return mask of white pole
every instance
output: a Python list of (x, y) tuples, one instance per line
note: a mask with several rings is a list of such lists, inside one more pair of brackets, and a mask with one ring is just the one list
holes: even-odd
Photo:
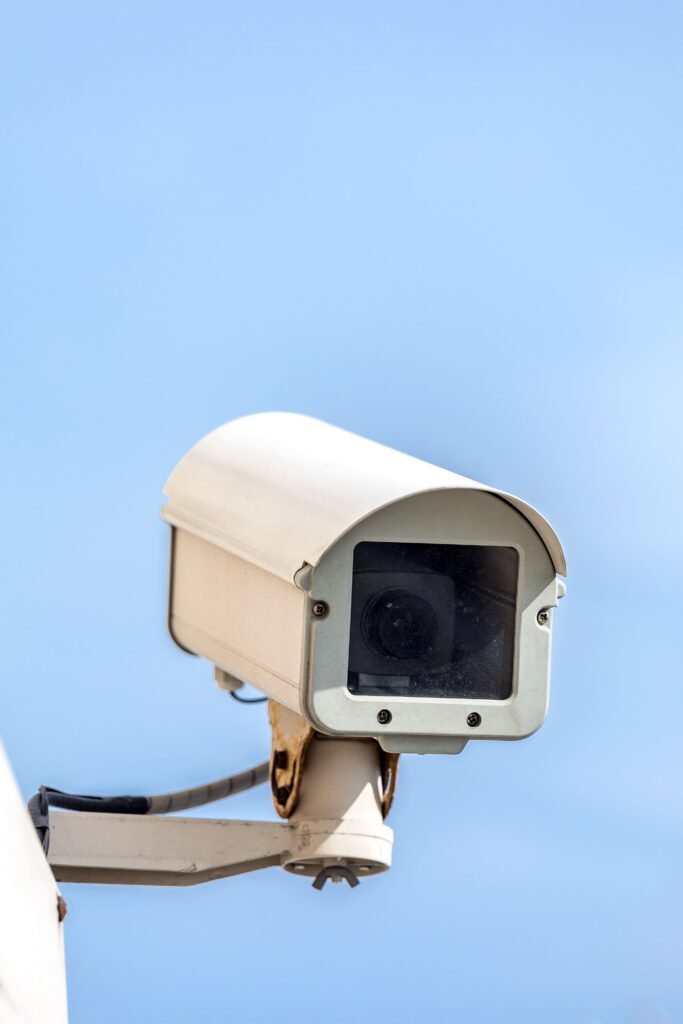
[(2, 824), (2, 840), (0, 844), (0, 1022), (6, 1024), (67, 1024), (66, 984), (61, 917), (65, 909), (58, 911), (58, 889), (16, 784), (9, 764), (0, 746), (0, 820)]

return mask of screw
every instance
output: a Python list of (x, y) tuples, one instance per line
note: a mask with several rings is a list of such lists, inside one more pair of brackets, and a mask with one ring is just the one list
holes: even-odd
[(382, 709), (378, 712), (377, 719), (380, 725), (384, 725), (389, 724), (392, 720), (392, 713), (387, 709)]
[(318, 601), (313, 604), (312, 608), (312, 612), (315, 617), (323, 617), (327, 615), (329, 608), (326, 602), (322, 601)]
[(467, 722), (468, 726), (473, 728), (478, 727), (481, 723), (482, 719), (480, 714), (476, 712), (473, 712), (467, 715)]
[(537, 622), (541, 625), (545, 625), (549, 623), (550, 619), (550, 612), (547, 610), (541, 610), (537, 616)]

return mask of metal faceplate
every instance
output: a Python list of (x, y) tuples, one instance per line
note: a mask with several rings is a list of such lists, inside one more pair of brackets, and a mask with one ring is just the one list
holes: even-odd
[[(458, 752), (470, 738), (521, 738), (534, 732), (544, 722), (548, 701), (552, 613), (559, 595), (555, 567), (542, 540), (526, 518), (505, 501), (487, 492), (457, 490), (414, 496), (378, 512), (362, 521), (338, 541), (309, 576), (310, 603), (325, 602), (329, 610), (323, 618), (310, 614), (306, 643), (308, 655), (302, 690), (302, 708), (322, 732), (349, 736), (374, 735), (386, 751)], [(515, 548), (519, 561), (512, 695), (504, 700), (486, 700), (353, 695), (347, 688), (347, 658), (351, 613), (353, 556), (356, 545), (366, 541), (501, 546)]]

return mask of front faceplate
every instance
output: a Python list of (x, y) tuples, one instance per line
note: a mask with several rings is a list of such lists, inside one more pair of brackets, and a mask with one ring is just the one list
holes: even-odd
[[(330, 609), (324, 618), (308, 617), (305, 641), (307, 655), (302, 682), (302, 711), (320, 731), (333, 735), (374, 736), (387, 751), (456, 750), (458, 739), (489, 738), (520, 738), (534, 732), (546, 717), (548, 697), (552, 616), (537, 617), (557, 604), (557, 580), (553, 564), (541, 539), (525, 517), (496, 495), (473, 491), (440, 491), (417, 495), (380, 510), (346, 533), (313, 570), (309, 585), (309, 608), (321, 601)], [(474, 558), (474, 566), (495, 566), (503, 549), (512, 552), (502, 558), (508, 565), (485, 573), (504, 597), (501, 629), (497, 673), (488, 673), (486, 685), (470, 674), (458, 696), (451, 684), (436, 694), (433, 678), (429, 695), (411, 682), (415, 658), (409, 672), (390, 672), (394, 679), (377, 684), (378, 662), (386, 652), (387, 636), (380, 623), (366, 620), (367, 650), (361, 653), (358, 636), (363, 637), (363, 596), (371, 597), (367, 578), (361, 583), (359, 603), (353, 604), (355, 554), (380, 550), (385, 544), (396, 551), (440, 547), (471, 549), (464, 558)], [(431, 640), (425, 647), (402, 648), (418, 658), (443, 659), (444, 650), (463, 642), (464, 631), (454, 615), (451, 625), (417, 615)], [(426, 579), (434, 567), (422, 561), (420, 598), (430, 604), (450, 586), (454, 602), (458, 575), (454, 567), (436, 574), (442, 580)], [(399, 575), (386, 590), (405, 591), (406, 578)], [(376, 566), (377, 572), (405, 572), (410, 566)], [(354, 690), (353, 677), (349, 688), (349, 669), (365, 677)]]

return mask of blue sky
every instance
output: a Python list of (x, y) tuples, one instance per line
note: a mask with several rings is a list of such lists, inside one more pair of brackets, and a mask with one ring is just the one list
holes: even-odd
[[(680, 61), (683, 13), (675, 3), (269, 3), (1, 4), (0, 9), (0, 263), (3, 621), (2, 734), (25, 794), (43, 782), (84, 792), (158, 791), (203, 781), (262, 760), (269, 740), (262, 708), (240, 708), (215, 689), (209, 666), (176, 651), (164, 631), (168, 535), (158, 515), (166, 475), (189, 446), (211, 428), (246, 412), (275, 408), (307, 412), (523, 496), (547, 515), (567, 547), (570, 591), (556, 617), (551, 715), (541, 732), (520, 744), (471, 744), (459, 758), (404, 758), (395, 810), (395, 867), (352, 892), (336, 887), (319, 892), (276, 870), (184, 890), (65, 886), (72, 1023), (301, 1020), (553, 1024), (664, 1024), (683, 1018), (680, 900), (681, 805), (680, 530), (683, 351), (683, 81)], [(241, 817), (273, 816), (263, 790), (206, 810)]]

